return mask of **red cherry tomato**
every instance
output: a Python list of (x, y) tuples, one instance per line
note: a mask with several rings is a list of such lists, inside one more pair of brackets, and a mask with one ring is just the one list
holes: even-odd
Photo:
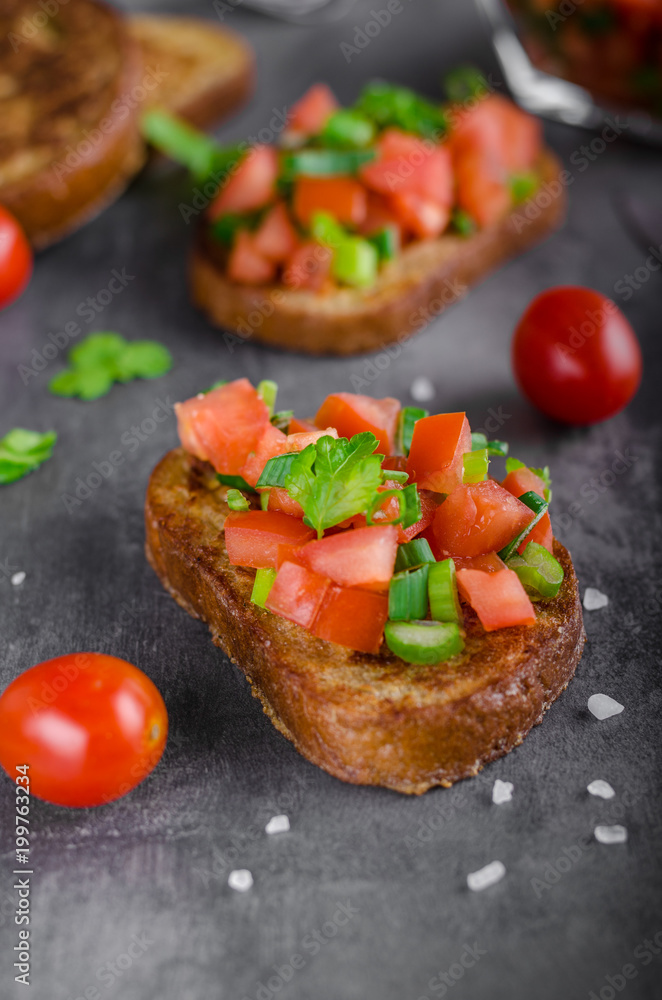
[(168, 722), (163, 699), (152, 681), (139, 669), (122, 659), (97, 653), (79, 653), (61, 656), (44, 662), (26, 671), (13, 681), (0, 697), (0, 764), (15, 781), (17, 766), (27, 764), (31, 794), (58, 805), (85, 807), (107, 803), (124, 795), (142, 781), (158, 763), (166, 743)]
[(633, 397), (641, 381), (642, 361), (640, 348), (632, 328), (616, 305), (602, 294), (588, 288), (567, 286), (549, 289), (536, 297), (523, 315), (516, 329), (512, 345), (515, 376), (523, 392), (534, 405), (549, 416), (565, 423), (580, 425), (595, 423), (608, 418), (622, 410)]
[(28, 282), (32, 272), (33, 262), (31, 247), (20, 224), (10, 212), (0, 205), (0, 308), (5, 307), (21, 294)]

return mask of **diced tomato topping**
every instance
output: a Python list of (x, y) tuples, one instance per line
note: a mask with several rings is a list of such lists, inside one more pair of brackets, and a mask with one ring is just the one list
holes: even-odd
[(367, 210), (366, 217), (360, 228), (360, 232), (364, 235), (370, 235), (386, 228), (394, 228), (397, 232), (400, 243), (402, 239), (402, 225), (388, 199), (382, 195), (369, 190), (367, 198)]
[(534, 518), (533, 511), (494, 481), (488, 481), (458, 486), (440, 506), (435, 514), (434, 531), (440, 550), (448, 556), (475, 556), (501, 550), (506, 545)]
[(276, 578), (265, 603), (266, 609), (309, 629), (313, 624), (331, 581), (294, 562), (284, 562), (279, 569)]
[(530, 542), (535, 542), (545, 547), (549, 552), (553, 554), (553, 531), (550, 517), (548, 513), (545, 513), (535, 526), (534, 526), (518, 548), (518, 552), (522, 554)]
[(337, 429), (339, 436), (350, 438), (356, 434), (368, 431), (373, 433), (380, 440), (376, 453), (387, 455), (392, 454), (395, 449), (395, 438), (398, 418), (401, 404), (394, 398), (375, 399), (361, 395), (349, 393), (336, 393), (328, 396), (316, 414), (315, 422), (318, 427), (332, 426)]
[(389, 525), (364, 527), (341, 532), (308, 543), (297, 554), (297, 558), (312, 570), (325, 576), (344, 587), (358, 587), (377, 591), (387, 589), (393, 574), (398, 541), (397, 528)]
[(277, 152), (274, 147), (266, 145), (257, 145), (247, 152), (209, 207), (208, 214), (211, 221), (221, 216), (230, 213), (242, 213), (262, 208), (274, 199), (279, 168)]
[(325, 428), (319, 429), (316, 427), (309, 431), (294, 432), (288, 434), (287, 443), (287, 452), (299, 452), (304, 450), (309, 444), (314, 443), (324, 437), (338, 438), (338, 433), (335, 428), (330, 426)]
[(318, 429), (312, 421), (302, 420), (293, 416), (290, 421), (288, 427), (288, 434), (291, 435), (297, 433), (305, 433), (318, 430)]
[(319, 291), (329, 279), (333, 256), (332, 250), (315, 241), (308, 241), (300, 244), (288, 260), (283, 275), (283, 282), (286, 287), (295, 290), (307, 290), (315, 292)]
[(277, 263), (281, 263), (287, 260), (294, 252), (298, 245), (298, 236), (289, 216), (285, 203), (278, 202), (266, 215), (254, 236), (254, 249), (263, 256)]
[(327, 591), (322, 604), (312, 627), (312, 633), (321, 638), (364, 653), (378, 654), (382, 639), (384, 627), (388, 618), (388, 596), (368, 591), (331, 585)]
[(386, 129), (377, 144), (378, 157), (364, 166), (360, 173), (361, 180), (371, 189), (381, 194), (390, 195), (406, 191), (416, 192), (425, 198), (447, 207), (453, 201), (453, 177), (450, 151), (444, 146), (425, 143), (417, 137), (394, 128)]
[(424, 532), (433, 524), (438, 506), (438, 495), (427, 490), (419, 490), (419, 494), (422, 516), (419, 521), (407, 528), (403, 528), (399, 524), (398, 529), (399, 534), (398, 539), (399, 542), (411, 541), (411, 540)]
[(544, 499), (545, 485), (542, 479), (534, 473), (531, 469), (525, 467), (516, 469), (508, 474), (503, 481), (501, 485), (507, 490), (515, 496), (519, 497), (528, 492), (534, 492)]
[(365, 188), (352, 177), (308, 177), (304, 176), (295, 181), (293, 199), (293, 211), (296, 218), (306, 227), (310, 225), (314, 213), (321, 211), (328, 212), (342, 225), (360, 226), (365, 220), (367, 213), (367, 193)]
[(460, 594), (475, 610), (485, 630), (490, 631), (509, 626), (535, 624), (536, 619), (534, 608), (515, 571), (505, 568), (497, 572), (486, 572), (476, 569), (457, 569), (457, 581)]
[(391, 455), (385, 457), (382, 463), (382, 467), (386, 470), (391, 470), (403, 472), (406, 471), (407, 459), (405, 456), (399, 455)]
[(247, 379), (243, 378), (226, 384), (204, 395), (194, 397), (183, 403), (175, 404), (180, 440), (184, 448), (201, 459), (211, 462), (217, 472), (233, 475), (239, 475), (249, 453), (255, 449), (266, 428), (270, 425), (268, 408)]
[(278, 545), (302, 546), (314, 536), (315, 532), (303, 524), (301, 520), (283, 513), (258, 510), (251, 510), (243, 512), (231, 512), (227, 517), (225, 523), (225, 542), (229, 560), (234, 565), (257, 568), (273, 568), (277, 565)]
[(446, 556), (440, 549), (434, 532), (434, 522), (420, 533), (418, 537), (428, 540), (431, 550), (437, 561), (443, 560)]
[(471, 108), (460, 111), (455, 109), (456, 122), (451, 133), (451, 146), (454, 153), (469, 149), (476, 150), (496, 160), (506, 172), (515, 173), (529, 170), (536, 164), (542, 144), (542, 127), (539, 119), (522, 111), (502, 95), (493, 94), (484, 98)]
[(247, 458), (245, 463), (240, 470), (240, 474), (251, 486), (255, 487), (268, 460), (287, 451), (287, 435), (270, 423), (265, 429), (253, 452)]
[(442, 205), (431, 199), (423, 197), (416, 191), (403, 191), (392, 196), (391, 203), (396, 214), (403, 227), (417, 238), (422, 239), (429, 239), (438, 237), (447, 227), (450, 217), (450, 207)]
[(339, 104), (330, 88), (325, 83), (319, 83), (312, 86), (290, 109), (287, 124), (287, 131), (299, 134), (303, 136), (316, 135), (322, 130), (331, 114), (339, 108)]
[(274, 487), (269, 489), (268, 506), (268, 510), (273, 511), (279, 511), (295, 517), (303, 518), (303, 509), (299, 503), (291, 497), (286, 489), (281, 487)]
[(457, 570), (462, 569), (473, 569), (491, 573), (498, 572), (506, 568), (506, 565), (496, 552), (492, 552), (486, 554), (470, 557), (462, 557), (456, 556), (453, 561)]
[(276, 263), (263, 255), (256, 248), (255, 236), (247, 230), (241, 229), (236, 234), (233, 246), (228, 259), (227, 272), (230, 279), (239, 284), (261, 285), (272, 282), (276, 275)]
[(415, 424), (407, 466), (408, 473), (422, 488), (444, 493), (449, 493), (462, 483), (463, 473), (462, 455), (471, 449), (471, 433), (468, 421), (464, 412), (432, 415), (418, 420)]
[(485, 228), (499, 221), (508, 214), (512, 206), (512, 197), (504, 175), (485, 153), (479, 150), (468, 149), (457, 158), (455, 165), (457, 188), (457, 202), (460, 208), (468, 213), (481, 228)]

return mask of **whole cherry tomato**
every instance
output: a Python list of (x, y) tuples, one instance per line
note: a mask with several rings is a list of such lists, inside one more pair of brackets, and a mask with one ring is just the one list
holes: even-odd
[(624, 408), (634, 395), (641, 381), (642, 359), (639, 344), (630, 324), (612, 301), (596, 291), (584, 287), (565, 286), (548, 289), (534, 299), (522, 317), (515, 331), (512, 347), (515, 376), (523, 392), (534, 405), (549, 416), (563, 422), (578, 425), (592, 424), (612, 416)]
[(0, 764), (15, 781), (17, 766), (28, 765), (29, 789), (31, 794), (56, 804), (81, 807), (99, 805), (121, 797), (142, 781), (158, 763), (166, 743), (168, 722), (163, 699), (152, 681), (139, 669), (122, 659), (97, 653), (80, 653), (61, 656), (44, 662), (24, 672), (9, 685), (0, 698)]
[(0, 204), (0, 309), (6, 306), (19, 296), (27, 285), (32, 272), (33, 264), (32, 250), (23, 230), (16, 218)]

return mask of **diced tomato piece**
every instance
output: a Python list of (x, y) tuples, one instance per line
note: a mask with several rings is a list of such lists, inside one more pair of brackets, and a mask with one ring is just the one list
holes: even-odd
[(471, 449), (471, 433), (468, 421), (464, 412), (431, 415), (419, 420), (415, 423), (407, 466), (407, 470), (411, 478), (417, 482), (421, 488), (449, 494), (462, 483), (463, 473), (462, 455)]
[(338, 438), (338, 431), (333, 427), (328, 427), (320, 429), (316, 427), (311, 430), (292, 433), (289, 433), (287, 439), (287, 452), (299, 452), (304, 450), (309, 444), (317, 442), (320, 438), (327, 437)]
[(536, 619), (534, 608), (517, 575), (513, 570), (505, 568), (497, 572), (486, 572), (476, 569), (457, 569), (457, 581), (460, 594), (475, 610), (485, 630), (490, 631), (509, 626), (535, 624)]
[(208, 214), (211, 221), (221, 216), (230, 213), (242, 213), (262, 208), (274, 199), (279, 168), (277, 152), (274, 147), (266, 145), (257, 145), (247, 152), (209, 207)]
[(277, 565), (278, 545), (302, 546), (314, 536), (315, 532), (303, 524), (301, 520), (283, 513), (258, 510), (252, 510), (243, 512), (231, 512), (227, 517), (225, 523), (225, 544), (230, 562), (234, 565), (257, 568), (272, 568)]
[(416, 193), (424, 200), (446, 208), (450, 207), (453, 199), (454, 182), (450, 150), (446, 147), (426, 143), (414, 136), (396, 129), (387, 129), (377, 144), (378, 158), (365, 165), (360, 172), (361, 181), (374, 191), (384, 195), (394, 195), (404, 193)]
[(233, 475), (238, 475), (250, 451), (255, 449), (266, 428), (270, 425), (268, 408), (247, 379), (243, 378), (226, 384), (204, 395), (196, 396), (182, 403), (175, 404), (180, 440), (184, 448), (201, 459), (211, 462), (217, 472)]
[(227, 265), (227, 272), (230, 279), (236, 283), (256, 285), (271, 283), (274, 279), (276, 274), (276, 264), (258, 251), (255, 242), (255, 236), (247, 230), (243, 229), (237, 232)]
[(491, 573), (498, 572), (506, 568), (506, 565), (496, 552), (493, 552), (472, 557), (463, 557), (455, 556), (453, 561), (457, 570), (462, 569), (473, 569)]
[(318, 429), (312, 421), (302, 420), (292, 416), (288, 426), (288, 434), (291, 435), (297, 433), (304, 433), (314, 431)]
[(530, 170), (536, 164), (542, 144), (542, 127), (539, 119), (520, 110), (509, 100), (501, 95), (493, 94), (484, 98), (471, 108), (460, 111), (455, 109), (456, 122), (451, 134), (451, 147), (455, 155), (470, 149), (477, 151), (499, 163), (505, 171), (512, 173)]
[(240, 474), (251, 486), (255, 487), (268, 460), (287, 451), (287, 436), (270, 423), (265, 429), (253, 452), (247, 458), (245, 463), (240, 470)]
[(310, 225), (314, 213), (321, 211), (328, 212), (342, 225), (360, 226), (365, 220), (367, 213), (367, 193), (365, 187), (352, 177), (308, 177), (304, 176), (295, 181), (293, 199), (293, 212), (297, 219), (306, 227)]
[(450, 150), (445, 146), (439, 146), (428, 152), (423, 162), (416, 168), (414, 176), (415, 184), (415, 190), (424, 197), (432, 200), (445, 207), (451, 207), (453, 200), (455, 181)]
[(422, 140), (413, 134), (394, 127), (389, 127), (384, 130), (377, 143), (377, 147), (381, 159), (394, 161), (407, 160), (413, 160), (412, 166), (427, 152), (426, 145)]
[(519, 468), (511, 472), (506, 476), (501, 485), (507, 490), (515, 496), (519, 497), (528, 492), (534, 492), (544, 499), (545, 485), (542, 479), (534, 473), (531, 469), (525, 467)]
[(422, 516), (419, 521), (407, 528), (403, 528), (399, 524), (398, 529), (399, 534), (398, 539), (399, 542), (411, 541), (414, 538), (423, 533), (433, 524), (438, 506), (438, 496), (434, 493), (427, 490), (419, 490), (419, 496), (421, 507)]
[(377, 453), (387, 455), (392, 454), (395, 449), (395, 438), (400, 406), (399, 400), (388, 397), (381, 399), (350, 393), (340, 393), (328, 395), (315, 416), (315, 424), (319, 427), (331, 426), (337, 429), (339, 436), (350, 438), (356, 434), (368, 431), (373, 433), (378, 439)]
[(283, 282), (285, 286), (293, 290), (307, 290), (315, 292), (319, 291), (329, 279), (333, 255), (332, 249), (314, 241), (307, 241), (298, 246), (287, 262), (283, 276)]
[(397, 548), (397, 528), (389, 525), (351, 529), (310, 542), (297, 553), (297, 557), (312, 570), (329, 578), (341, 586), (375, 590), (387, 590), (393, 573)]
[(276, 578), (265, 603), (266, 609), (309, 629), (315, 620), (330, 584), (329, 580), (296, 563), (286, 561), (280, 566)]
[(404, 472), (406, 471), (407, 459), (405, 456), (399, 455), (391, 455), (385, 457), (382, 463), (382, 467), (386, 470), (391, 470)]
[(481, 151), (472, 149), (462, 153), (455, 165), (457, 188), (457, 202), (460, 208), (468, 213), (481, 228), (485, 228), (497, 222), (507, 215), (512, 206), (512, 197), (505, 178), (486, 154)]
[(391, 196), (391, 204), (402, 226), (417, 238), (422, 239), (437, 238), (446, 228), (450, 218), (450, 208), (421, 195), (416, 191), (404, 190)]
[(388, 596), (368, 591), (331, 585), (327, 591), (311, 630), (318, 637), (361, 652), (377, 654), (383, 637), (384, 627), (388, 618)]
[(437, 561), (442, 560), (445, 556), (440, 549), (434, 532), (434, 522), (420, 533), (418, 537), (428, 540), (431, 550)]
[(546, 512), (539, 521), (531, 530), (519, 547), (518, 552), (522, 554), (530, 542), (535, 542), (545, 547), (549, 552), (553, 554), (553, 531), (550, 516)]
[(293, 132), (303, 136), (316, 135), (322, 130), (331, 114), (339, 108), (339, 104), (330, 88), (325, 83), (319, 83), (312, 86), (290, 109), (287, 124), (287, 132)]
[(487, 481), (457, 487), (437, 509), (434, 522), (434, 531), (440, 550), (448, 556), (475, 556), (501, 550), (535, 517), (533, 511), (494, 481)]
[(295, 517), (303, 518), (303, 509), (299, 503), (291, 497), (285, 488), (279, 487), (274, 487), (269, 489), (268, 505), (268, 510), (279, 511)]
[(278, 202), (266, 215), (254, 236), (254, 247), (258, 253), (277, 263), (282, 263), (292, 255), (298, 246), (298, 236), (289, 216), (287, 208), (283, 202)]
[(360, 228), (361, 235), (370, 235), (386, 228), (394, 228), (397, 232), (400, 243), (402, 239), (402, 226), (388, 199), (382, 195), (369, 190), (367, 198), (367, 210), (366, 217)]

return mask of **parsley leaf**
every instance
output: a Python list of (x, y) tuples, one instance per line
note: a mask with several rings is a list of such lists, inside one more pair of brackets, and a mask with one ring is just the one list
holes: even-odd
[(135, 378), (154, 378), (165, 374), (172, 367), (172, 358), (169, 351), (161, 344), (149, 340), (128, 342), (119, 334), (112, 332), (100, 332), (91, 334), (69, 352), (70, 367), (52, 378), (49, 384), (50, 391), (56, 395), (92, 400), (109, 393), (114, 381), (127, 382)]
[(315, 529), (320, 539), (325, 529), (340, 523), (349, 517), (367, 510), (382, 479), (382, 456), (373, 453), (378, 444), (377, 438), (369, 431), (355, 435), (351, 440), (344, 438), (336, 439), (326, 436), (309, 445), (297, 456), (285, 481), (285, 487), (292, 498), (298, 501), (304, 509), (304, 523)]
[(172, 358), (169, 351), (162, 345), (153, 341), (146, 340), (130, 342), (126, 345), (120, 355), (113, 361), (120, 381), (127, 382), (137, 377), (144, 378), (155, 378), (166, 374), (172, 366)]
[(47, 432), (43, 434), (16, 427), (0, 440), (0, 484), (5, 484), (18, 480), (35, 469), (50, 457), (57, 437), (54, 431)]

